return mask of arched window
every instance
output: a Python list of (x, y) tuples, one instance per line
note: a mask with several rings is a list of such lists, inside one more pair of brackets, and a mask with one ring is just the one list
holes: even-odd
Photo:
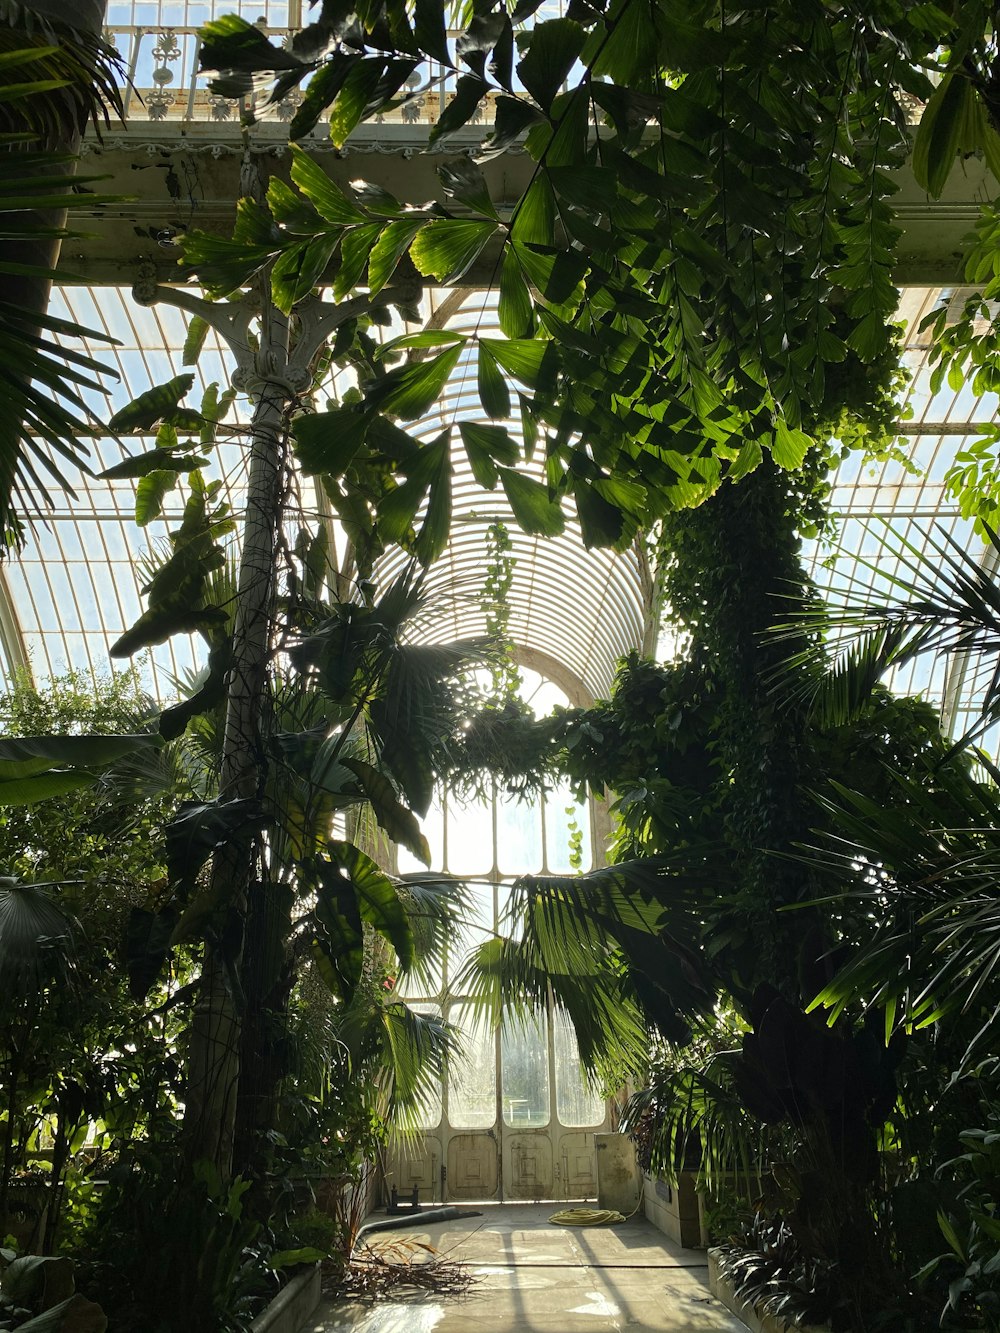
[[(595, 840), (591, 803), (578, 803), (568, 785), (562, 784), (543, 796), (521, 801), (494, 788), (488, 799), (463, 802), (447, 790), (438, 794), (423, 826), (432, 850), (432, 868), (465, 879), (472, 906), (437, 975), (429, 983), (401, 985), (402, 993), (413, 1006), (442, 1014), (462, 1032), (462, 1053), (452, 1059), (441, 1095), (427, 1108), (422, 1125), (435, 1160), (454, 1166), (479, 1153), (489, 1159), (465, 1182), (451, 1179), (445, 1197), (579, 1197), (588, 1194), (588, 1168), (574, 1186), (569, 1179), (587, 1154), (579, 1132), (595, 1131), (606, 1125), (607, 1103), (583, 1075), (574, 1031), (566, 1014), (554, 1009), (531, 1023), (511, 1022), (496, 1033), (469, 1003), (460, 981), (469, 953), (486, 938), (517, 927), (506, 916), (512, 882), (521, 874), (544, 873), (566, 874), (593, 867)], [(522, 669), (521, 695), (539, 716), (569, 702), (563, 690), (533, 670)], [(538, 1175), (515, 1179), (532, 1152), (538, 1157)], [(403, 872), (424, 869), (401, 849), (398, 868)], [(402, 1159), (397, 1164), (402, 1189), (409, 1181)], [(508, 1147), (514, 1156), (505, 1170), (501, 1164)], [(436, 1196), (440, 1183), (434, 1178), (431, 1188)], [(408, 1152), (412, 1175), (415, 1150)]]

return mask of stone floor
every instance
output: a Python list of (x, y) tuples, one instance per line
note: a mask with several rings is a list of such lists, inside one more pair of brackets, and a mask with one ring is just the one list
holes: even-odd
[(710, 1295), (707, 1285), (707, 1257), (704, 1251), (680, 1249), (644, 1219), (637, 1217), (613, 1227), (567, 1228), (551, 1224), (548, 1217), (562, 1205), (485, 1205), (481, 1217), (381, 1235), (383, 1241), (407, 1236), (433, 1245), (439, 1254), (467, 1263), (475, 1281), (461, 1296), (414, 1295), (413, 1300), (396, 1300), (372, 1305), (326, 1301), (301, 1333), (621, 1333), (746, 1333), (745, 1326)]

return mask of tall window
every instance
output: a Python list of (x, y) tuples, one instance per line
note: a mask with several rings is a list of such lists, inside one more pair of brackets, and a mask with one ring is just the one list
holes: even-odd
[[(472, 905), (465, 925), (449, 949), (442, 968), (429, 985), (404, 991), (408, 1000), (439, 1009), (463, 1034), (463, 1054), (452, 1060), (440, 1105), (427, 1110), (424, 1128), (435, 1128), (443, 1119), (455, 1130), (485, 1130), (499, 1124), (509, 1129), (541, 1129), (556, 1119), (567, 1129), (601, 1125), (605, 1114), (604, 1102), (582, 1076), (575, 1036), (568, 1018), (558, 1011), (535, 1022), (506, 1024), (499, 1035), (490, 1030), (457, 986), (470, 951), (502, 929), (512, 881), (524, 873), (568, 873), (593, 867), (590, 806), (576, 802), (567, 786), (561, 785), (541, 799), (521, 801), (495, 790), (489, 800), (463, 803), (447, 792), (438, 795), (423, 826), (432, 851), (432, 868), (465, 879)], [(533, 671), (523, 670), (522, 696), (540, 716), (569, 701), (561, 690)], [(425, 869), (401, 848), (398, 868), (403, 872)]]

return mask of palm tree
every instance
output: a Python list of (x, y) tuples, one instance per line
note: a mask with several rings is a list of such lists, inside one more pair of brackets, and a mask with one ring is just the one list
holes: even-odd
[[(893, 777), (898, 799), (889, 807), (843, 785), (825, 803), (836, 830), (813, 849), (815, 866), (852, 887), (845, 896), (870, 918), (869, 939), (815, 998), (814, 1005), (830, 1006), (834, 1017), (855, 1000), (885, 1008), (887, 1031), (898, 1020), (924, 1027), (947, 1015), (965, 1015), (975, 1026), (967, 1056), (1000, 1013), (992, 997), (1000, 953), (1000, 770), (974, 743), (1000, 714), (1000, 590), (995, 575), (1000, 536), (987, 528), (988, 559), (976, 560), (948, 534), (931, 535), (924, 550), (890, 531), (882, 546), (898, 564), (892, 576), (863, 560), (858, 562), (888, 584), (888, 594), (879, 599), (836, 607), (797, 606), (776, 634), (799, 637), (803, 627), (822, 634), (826, 647), (797, 653), (786, 662), (776, 688), (800, 692), (805, 679), (813, 714), (829, 722), (846, 722), (864, 709), (885, 673), (925, 654), (960, 660), (982, 689), (978, 702), (980, 718), (937, 762), (932, 783), (896, 773)], [(821, 652), (834, 654), (827, 672), (812, 671)]]
[[(417, 1108), (450, 1048), (451, 1031), (440, 1019), (411, 1010), (394, 991), (368, 985), (376, 972), (403, 977), (432, 968), (466, 911), (462, 885), (431, 874), (396, 876), (379, 866), (381, 838), (404, 845), (426, 865), (431, 857), (414, 812), (426, 812), (434, 777), (468, 707), (467, 671), (489, 659), (494, 647), (486, 638), (436, 646), (412, 642), (414, 626), (436, 619), (420, 575), (411, 564), (378, 596), (370, 584), (361, 596), (338, 598), (328, 590), (339, 586), (321, 536), (298, 544), (297, 572), (288, 582), (283, 650), (262, 694), (268, 740), (258, 801), (242, 803), (255, 827), (243, 929), (235, 939), (227, 936), (232, 902), (199, 872), (213, 844), (224, 749), (223, 704), (191, 718), (181, 743), (191, 795), (166, 837), (178, 850), (170, 869), (176, 893), (147, 931), (149, 954), (139, 968), (150, 985), (173, 945), (206, 938), (226, 968), (225, 1057), (235, 1089), (227, 1134), (235, 1146), (237, 1169), (256, 1170), (289, 1066), (284, 1020), (298, 979), (311, 962), (336, 999), (334, 1031), (347, 1059), (370, 1084), (374, 1111), (394, 1122)], [(207, 1057), (192, 1062), (186, 1123), (195, 1143), (214, 1114), (211, 1091), (220, 1076)], [(230, 609), (228, 623), (215, 626), (216, 642), (224, 649), (233, 629), (235, 571), (229, 563), (212, 573), (211, 602)], [(171, 558), (165, 551), (145, 561), (150, 578)], [(204, 699), (204, 680), (192, 680), (188, 688)], [(183, 702), (167, 715), (186, 714)], [(205, 1045), (221, 1064), (218, 1046)]]

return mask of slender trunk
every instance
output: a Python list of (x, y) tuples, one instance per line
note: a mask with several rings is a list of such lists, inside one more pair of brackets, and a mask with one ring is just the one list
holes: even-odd
[[(285, 414), (287, 391), (283, 381), (288, 351), (288, 321), (268, 302), (266, 279), (256, 380), (249, 474), (238, 587), (220, 789), (221, 801), (262, 796), (265, 772), (264, 756), (268, 714), (266, 689), (275, 583), (276, 546), (287, 441)], [(242, 971), (244, 930), (255, 876), (256, 834), (249, 833), (234, 836), (215, 854), (212, 883), (230, 905), (228, 925), (220, 939), (206, 945), (201, 995), (194, 1014), (185, 1126), (191, 1158), (212, 1160), (226, 1178), (231, 1173), (240, 1075), (242, 1004), (233, 991)]]
[(54, 1253), (55, 1240), (61, 1215), (64, 1190), (65, 1186), (64, 1174), (69, 1155), (69, 1136), (64, 1115), (59, 1111), (56, 1121), (56, 1130), (53, 1144), (48, 1187), (44, 1237), (42, 1241), (42, 1251), (45, 1255)]
[(236, 1107), (234, 1169), (243, 1175), (254, 1175), (266, 1153), (266, 1133), (276, 1124), (278, 1091), (288, 1070), (288, 1007), (294, 978), (292, 960), (288, 944), (291, 928), (293, 894), (287, 884), (270, 882), (265, 878), (252, 883), (248, 901), (243, 976), (246, 1010), (241, 1036), (241, 1074)]
[(7, 1065), (8, 1084), (5, 1109), (6, 1117), (4, 1128), (2, 1158), (0, 1162), (0, 1226), (4, 1223), (7, 1216), (10, 1183), (13, 1174), (15, 1159), (15, 1125), (17, 1106), (17, 1093), (21, 1069), (20, 1046), (13, 1038), (9, 1046), (11, 1055)]

